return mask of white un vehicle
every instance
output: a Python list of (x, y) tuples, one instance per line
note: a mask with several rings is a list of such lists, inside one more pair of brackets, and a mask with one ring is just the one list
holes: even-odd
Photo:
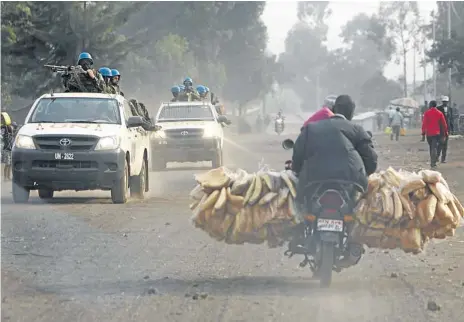
[(223, 127), (231, 122), (223, 115), (219, 115), (213, 105), (207, 102), (195, 101), (183, 102), (162, 103), (159, 109), (155, 119), (156, 124), (161, 126), (162, 130), (156, 132), (153, 136), (153, 141), (152, 170), (159, 171), (165, 169), (168, 162), (188, 162), (211, 161), (213, 168), (219, 167), (223, 165), (223, 144), (224, 138)]
[(31, 190), (37, 190), (40, 198), (47, 199), (53, 198), (54, 191), (71, 190), (110, 190), (112, 201), (116, 203), (126, 203), (129, 190), (132, 197), (143, 198), (149, 187), (149, 177), (148, 164), (150, 153), (150, 133), (143, 118), (133, 112), (128, 101), (119, 95), (87, 93), (61, 93), (59, 94), (45, 94), (35, 101), (26, 118), (24, 126), (18, 132), (12, 151), (13, 180), (12, 184), (13, 198), (16, 203), (23, 203), (28, 201)]

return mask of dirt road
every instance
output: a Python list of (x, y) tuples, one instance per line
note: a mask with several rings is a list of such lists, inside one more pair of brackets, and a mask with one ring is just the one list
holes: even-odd
[[(335, 275), (332, 287), (322, 291), (308, 269), (299, 269), (300, 258), (287, 259), (283, 255), (284, 249), (269, 249), (264, 245), (232, 246), (217, 242), (190, 224), (187, 194), (194, 185), (192, 174), (203, 169), (196, 167), (151, 174), (151, 197), (143, 202), (132, 201), (124, 205), (111, 205), (108, 193), (59, 193), (52, 203), (44, 204), (35, 195), (27, 206), (12, 204), (9, 184), (2, 188), (2, 321), (185, 321), (192, 322), (253, 321), (371, 322), (378, 321), (462, 321), (464, 314), (464, 231), (459, 229), (456, 237), (437, 243), (430, 243), (425, 253), (415, 256), (396, 251), (369, 250), (357, 266)], [(256, 170), (261, 159), (275, 168), (281, 168), (290, 155), (282, 150), (278, 136), (240, 136), (229, 135), (225, 155), (226, 165)], [(400, 143), (392, 142), (381, 136), (376, 138), (382, 168), (390, 165), (413, 169), (427, 166), (428, 153), (426, 145), (418, 142), (419, 136), (404, 137)], [(464, 201), (464, 140), (452, 140), (450, 144), (449, 163), (439, 167), (460, 199)], [(427, 310), (428, 301), (434, 301), (442, 308), (438, 311)]]

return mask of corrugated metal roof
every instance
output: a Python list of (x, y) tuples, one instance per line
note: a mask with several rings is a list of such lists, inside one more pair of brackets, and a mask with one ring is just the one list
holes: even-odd
[(366, 112), (354, 116), (353, 119), (354, 120), (363, 120), (375, 117), (376, 116), (376, 112)]

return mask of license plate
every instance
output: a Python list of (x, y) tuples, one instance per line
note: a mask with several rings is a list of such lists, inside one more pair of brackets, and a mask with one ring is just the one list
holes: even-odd
[(55, 153), (55, 160), (74, 160), (74, 153)]
[(321, 219), (318, 219), (317, 224), (317, 230), (320, 231), (325, 231), (342, 232), (343, 230), (343, 220), (322, 219)]

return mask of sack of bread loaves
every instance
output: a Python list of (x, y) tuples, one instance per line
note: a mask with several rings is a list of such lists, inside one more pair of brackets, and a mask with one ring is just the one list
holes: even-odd
[(212, 237), (219, 241), (224, 241), (230, 244), (259, 243), (268, 242), (269, 247), (276, 247), (282, 244), (289, 229), (295, 226), (297, 219), (297, 214), (293, 199), (296, 194), (296, 188), (297, 179), (291, 171), (274, 172), (269, 170), (251, 174), (241, 169), (234, 171), (221, 167), (195, 176), (198, 185), (191, 191), (190, 196), (193, 201), (189, 208), (194, 212), (192, 220), (196, 227), (204, 230)]
[(387, 170), (370, 175), (367, 192), (359, 201), (356, 210), (356, 223), (351, 232), (353, 239), (370, 247), (391, 249), (400, 248), (407, 252), (418, 253), (422, 251), (426, 243), (432, 238), (438, 238), (442, 239), (455, 234), (455, 230), (460, 224), (461, 220), (464, 216), (464, 210), (458, 199), (450, 192), (448, 184), (438, 171), (424, 170), (417, 173), (402, 171), (396, 171), (389, 167)]
[[(197, 227), (205, 231), (213, 238), (230, 244), (261, 243), (267, 241), (269, 247), (279, 246), (286, 240), (292, 228), (301, 221), (295, 202), (297, 178), (292, 171), (260, 171), (256, 173), (248, 173), (241, 169), (234, 171), (221, 167), (195, 176), (198, 185), (191, 191), (190, 196), (193, 201), (189, 208), (193, 211), (192, 223)], [(447, 183), (439, 172), (424, 169), (418, 173), (388, 169), (369, 176), (367, 191), (360, 199), (355, 210), (356, 220), (349, 233), (353, 240), (371, 247), (389, 249), (402, 248), (405, 252), (420, 253), (428, 241), (433, 238), (443, 239), (449, 236), (454, 236), (455, 231), (464, 215), (463, 207), (457, 198), (450, 191)]]

